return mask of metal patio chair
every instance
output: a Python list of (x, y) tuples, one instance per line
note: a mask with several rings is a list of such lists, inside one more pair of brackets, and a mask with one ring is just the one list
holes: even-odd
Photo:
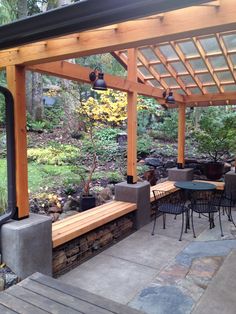
[(170, 194), (167, 192), (159, 190), (153, 190), (154, 197), (155, 201), (154, 200), (153, 208), (155, 212), (153, 228), (152, 233), (153, 236), (154, 234), (156, 225), (156, 221), (158, 217), (162, 215), (163, 217), (163, 229), (165, 229), (166, 225), (166, 214), (170, 214), (176, 216), (181, 215), (182, 217), (182, 222), (181, 231), (179, 239), (179, 241), (181, 241), (184, 227), (184, 215), (188, 210), (188, 209), (185, 205), (185, 199), (180, 191), (178, 193), (174, 193)]
[(210, 229), (214, 228), (215, 227), (214, 218), (214, 214), (218, 212), (219, 214), (219, 219), (221, 234), (222, 237), (223, 235), (222, 225), (221, 218), (221, 214), (219, 206), (215, 204), (214, 200), (215, 201), (217, 196), (217, 192), (215, 191), (193, 191), (191, 195), (191, 198), (190, 202), (189, 207), (191, 211), (191, 221), (193, 232), (194, 238), (196, 238), (196, 236), (194, 226), (194, 222), (193, 213), (195, 212), (206, 217), (208, 216)]

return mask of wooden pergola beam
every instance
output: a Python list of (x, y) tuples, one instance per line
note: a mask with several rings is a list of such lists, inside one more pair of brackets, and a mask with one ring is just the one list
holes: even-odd
[(147, 45), (155, 44), (168, 41), (174, 41), (180, 39), (220, 32), (229, 31), (236, 28), (236, 8), (234, 0), (224, 0), (219, 7), (191, 7), (165, 13), (163, 19), (156, 18), (152, 19), (149, 18), (119, 23), (116, 29), (99, 29), (61, 38), (53, 39), (26, 46), (19, 47), (15, 49), (0, 52), (0, 68), (8, 65), (17, 64), (24, 64), (26, 65), (65, 59), (75, 57), (108, 52)]
[(236, 104), (236, 92), (226, 92), (224, 93), (211, 93), (204, 95), (196, 94), (187, 96), (183, 96), (184, 100), (187, 103), (188, 107), (190, 103), (191, 104), (190, 107), (194, 106), (194, 103), (213, 102), (225, 102), (225, 105), (228, 100), (228, 104)]
[[(89, 73), (93, 70), (82, 66), (78, 64), (74, 64), (64, 61), (59, 61), (50, 63), (26, 67), (30, 70), (54, 76), (62, 77), (63, 78), (86, 83), (91, 83), (89, 79)], [(126, 92), (137, 92), (138, 94), (150, 97), (157, 99), (163, 100), (163, 90), (158, 88), (128, 80), (121, 77), (105, 74), (105, 80), (109, 88)], [(176, 93), (173, 94), (177, 103), (183, 103), (183, 96)]]

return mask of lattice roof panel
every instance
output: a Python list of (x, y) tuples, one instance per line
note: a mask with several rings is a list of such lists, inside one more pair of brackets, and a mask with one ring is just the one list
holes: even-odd
[[(194, 37), (181, 40), (162, 43), (155, 45), (138, 48), (138, 69), (139, 77), (143, 82), (152, 86), (159, 87), (166, 90), (168, 88), (178, 93), (188, 95), (214, 93), (220, 93), (236, 91), (236, 30), (235, 32), (211, 34), (213, 35)], [(118, 52), (119, 56), (123, 55), (122, 61), (127, 63), (127, 51)]]

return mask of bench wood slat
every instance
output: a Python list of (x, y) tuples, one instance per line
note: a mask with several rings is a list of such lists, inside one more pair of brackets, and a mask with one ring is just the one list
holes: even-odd
[(123, 211), (128, 212), (132, 211), (136, 206), (125, 207), (111, 210), (109, 212), (105, 211), (101, 213), (89, 217), (89, 219), (84, 219), (80, 220), (78, 216), (78, 221), (74, 221), (70, 224), (68, 224), (59, 229), (53, 230), (53, 236), (55, 236), (61, 233), (63, 229), (63, 233), (64, 232), (73, 230), (73, 228), (78, 228), (78, 226), (82, 227), (93, 223), (99, 220), (103, 219), (107, 217), (111, 217), (111, 218), (118, 213), (123, 213)]
[(69, 232), (75, 229), (82, 228), (85, 226), (92, 224), (107, 218), (108, 217), (110, 217), (111, 220), (113, 220), (113, 216), (118, 214), (123, 215), (131, 211), (133, 211), (133, 208), (127, 208), (126, 206), (126, 208), (114, 210), (112, 212), (106, 213), (108, 212), (100, 213), (100, 215), (95, 215), (91, 217), (88, 219), (80, 221), (81, 220), (75, 221), (71, 224), (67, 225), (62, 228), (55, 230), (53, 230), (53, 238), (57, 237), (57, 235), (61, 235), (61, 234), (66, 232), (69, 231)]
[(106, 210), (97, 217), (95, 213), (91, 218), (90, 216), (91, 220), (81, 220), (83, 221), (78, 220), (73, 222), (73, 227), (70, 225), (63, 226), (63, 227), (54, 231), (52, 228), (52, 233), (53, 247), (56, 247), (73, 239), (92, 230), (120, 217), (133, 211), (136, 209), (136, 204), (130, 203), (126, 206), (124, 204), (119, 208)]
[(118, 209), (122, 209), (131, 206), (137, 206), (133, 203), (129, 203), (121, 202), (118, 203), (113, 203), (113, 205), (108, 207), (103, 206), (97, 206), (100, 208), (96, 208), (96, 207), (83, 212), (81, 212), (72, 216), (62, 220), (62, 221), (55, 222), (52, 227), (53, 229), (53, 231), (59, 229), (67, 225), (73, 224), (71, 223), (89, 219), (91, 217), (97, 216), (105, 212), (110, 212), (113, 210)]

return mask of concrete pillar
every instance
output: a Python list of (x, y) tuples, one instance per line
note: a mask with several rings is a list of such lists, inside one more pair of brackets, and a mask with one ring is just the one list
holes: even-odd
[(135, 228), (138, 229), (150, 222), (150, 186), (149, 182), (145, 181), (146, 182), (139, 182), (135, 184), (129, 184), (125, 182), (123, 182), (116, 184), (115, 189), (115, 200), (120, 201), (135, 203), (137, 204), (137, 210), (135, 214)]
[(17, 275), (21, 280), (29, 276), (35, 272), (40, 272), (46, 275), (52, 275), (52, 225), (51, 218), (42, 215), (30, 214), (29, 218), (17, 221), (10, 221), (1, 226), (1, 244), (2, 262), (6, 263)]
[(168, 169), (168, 180), (173, 181), (191, 181), (193, 180), (193, 176), (194, 172), (192, 168), (187, 168), (181, 169), (175, 168), (172, 168)]

